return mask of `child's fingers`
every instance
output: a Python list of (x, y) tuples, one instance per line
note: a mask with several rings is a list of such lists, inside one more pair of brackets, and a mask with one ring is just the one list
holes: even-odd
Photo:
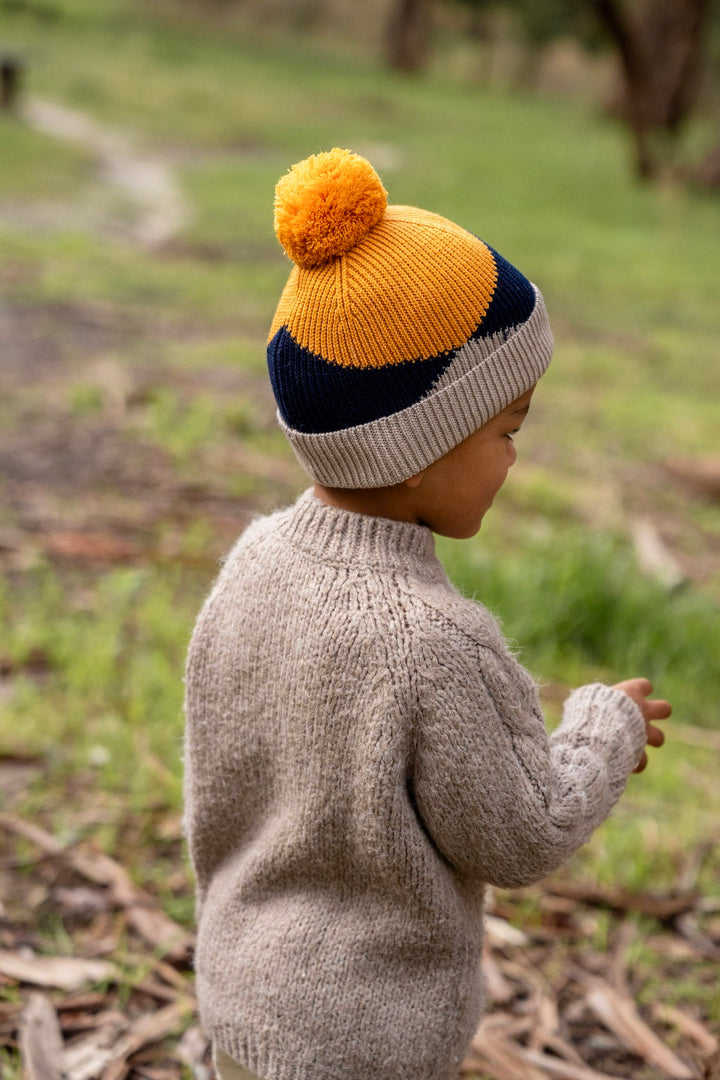
[(656, 748), (662, 746), (665, 740), (665, 735), (660, 729), (648, 723), (646, 731), (646, 737), (648, 745)]
[[(662, 746), (665, 740), (665, 735), (660, 729), (649, 723), (646, 723), (646, 737), (647, 745), (656, 748)], [(638, 764), (632, 771), (634, 773), (640, 773), (645, 770), (648, 764), (648, 758), (647, 754), (644, 750), (642, 756)]]
[[(639, 704), (646, 723), (646, 744), (654, 748), (659, 748), (664, 744), (665, 736), (661, 729), (655, 726), (649, 721), (667, 719), (671, 714), (672, 710), (670, 705), (666, 700), (640, 700)], [(633, 769), (633, 773), (641, 773), (648, 765), (647, 753), (643, 752), (642, 756), (637, 766)], [(636, 684), (642, 682), (647, 684), (648, 688), (647, 692), (652, 691), (648, 680), (635, 680)]]
[(648, 720), (659, 720), (666, 719), (672, 714), (672, 707), (667, 701), (658, 699), (659, 700), (649, 700), (644, 703), (644, 712)]
[(615, 688), (624, 692), (634, 700), (645, 698), (652, 692), (652, 685), (648, 679), (643, 677), (638, 677), (615, 684)]

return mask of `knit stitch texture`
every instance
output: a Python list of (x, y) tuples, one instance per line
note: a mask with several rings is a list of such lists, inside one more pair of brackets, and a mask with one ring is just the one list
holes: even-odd
[(388, 204), (385, 189), (369, 162), (347, 150), (336, 148), (298, 162), (276, 186), (274, 223), (279, 240), (295, 263), (279, 301), (267, 342), (268, 372), (278, 407), (278, 421), (309, 477), (330, 488), (370, 488), (398, 484), (443, 456), (536, 383), (552, 359), (553, 339), (542, 294), (514, 265), (474, 234), (438, 214), (415, 207)]
[(308, 491), (290, 508), (254, 522), (234, 546), (201, 613), (190, 646), (186, 679), (186, 828), (197, 881), (197, 988), (202, 1024), (217, 1046), (266, 1080), (452, 1080), (482, 1013), (481, 959), (484, 884), (513, 888), (535, 881), (560, 866), (610, 813), (643, 751), (646, 729), (639, 709), (625, 694), (596, 683), (571, 694), (560, 726), (548, 740), (534, 682), (508, 650), (491, 614), (453, 589), (434, 553), (433, 533), (421, 526), (330, 509)]

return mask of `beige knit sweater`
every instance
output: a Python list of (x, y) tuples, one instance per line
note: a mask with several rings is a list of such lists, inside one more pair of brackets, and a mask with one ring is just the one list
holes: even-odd
[(564, 862), (607, 816), (644, 748), (644, 724), (638, 707), (624, 694), (596, 683), (570, 696), (562, 724), (548, 741), (533, 681), (510, 654), (491, 615), (454, 591), (434, 553), (433, 535), (427, 528), (330, 509), (307, 491), (292, 508), (253, 522), (231, 552), (198, 620), (190, 648), (186, 684), (186, 825), (198, 887), (197, 987), (202, 1023), (216, 1044), (265, 1080), (451, 1080), (482, 1013), (480, 958), (484, 884), (513, 887), (536, 881)]

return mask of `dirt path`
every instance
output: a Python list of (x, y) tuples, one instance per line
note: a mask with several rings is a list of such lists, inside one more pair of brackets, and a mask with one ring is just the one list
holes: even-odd
[(189, 219), (190, 211), (173, 171), (168, 165), (155, 156), (136, 149), (129, 135), (98, 123), (83, 113), (49, 101), (35, 100), (28, 103), (24, 111), (25, 118), (34, 128), (54, 137), (81, 145), (96, 155), (106, 181), (118, 189), (136, 203), (140, 211), (137, 221), (127, 229), (130, 239), (147, 248), (159, 247), (173, 237)]

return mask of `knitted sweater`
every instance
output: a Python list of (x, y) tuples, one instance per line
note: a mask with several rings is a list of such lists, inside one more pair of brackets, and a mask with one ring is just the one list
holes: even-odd
[(534, 683), (510, 653), (490, 613), (453, 589), (434, 553), (433, 535), (426, 527), (329, 509), (308, 490), (293, 507), (251, 523), (229, 556), (197, 622), (189, 653), (186, 681), (186, 825), (197, 882), (197, 988), (202, 1024), (217, 1045), (265, 1080), (444, 1080), (454, 1077), (482, 1013), (481, 959), (484, 884), (513, 888), (535, 881), (562, 864), (608, 815), (641, 755), (645, 739), (641, 712), (625, 694), (595, 683), (570, 695), (562, 723), (548, 741)]

